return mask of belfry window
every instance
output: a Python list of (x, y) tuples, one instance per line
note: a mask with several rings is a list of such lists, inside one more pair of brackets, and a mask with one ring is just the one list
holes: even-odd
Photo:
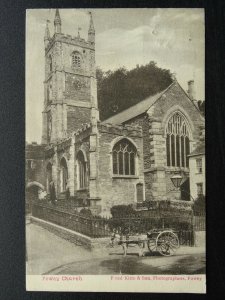
[(176, 112), (169, 120), (166, 129), (166, 142), (167, 162), (167, 166), (180, 167), (187, 167), (189, 166), (188, 161), (188, 157), (187, 157), (190, 152), (190, 134), (189, 132), (187, 123), (185, 119), (180, 113)]
[(79, 52), (73, 52), (72, 55), (72, 66), (76, 68), (80, 68), (81, 66), (81, 56)]
[(77, 157), (78, 177), (78, 189), (82, 189), (87, 188), (87, 181), (88, 183), (87, 176), (87, 164), (85, 160), (84, 155), (81, 150), (80, 152), (79, 150)]
[(114, 145), (112, 153), (113, 163), (113, 174), (116, 175), (135, 175), (136, 169), (135, 171), (135, 166), (137, 151), (133, 144), (129, 141), (127, 139), (123, 139)]

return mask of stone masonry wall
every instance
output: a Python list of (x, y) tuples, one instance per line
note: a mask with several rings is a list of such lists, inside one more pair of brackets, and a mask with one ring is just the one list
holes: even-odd
[(78, 75), (70, 74), (71, 73), (66, 73), (65, 84), (65, 97), (71, 99), (82, 101), (90, 101), (90, 79), (86, 77)]
[(153, 189), (154, 181), (154, 174), (146, 173), (145, 174), (145, 170), (149, 170), (151, 167), (151, 165), (154, 161), (152, 159), (154, 153), (153, 152), (154, 150), (151, 144), (152, 138), (150, 135), (150, 126), (148, 117), (146, 113), (143, 114), (125, 122), (126, 124), (135, 125), (139, 125), (142, 127), (143, 141), (143, 169), (144, 173), (145, 189), (145, 200), (149, 201), (154, 199), (153, 197), (154, 193)]
[(190, 119), (193, 124), (194, 129), (193, 134), (193, 139), (198, 139), (201, 134), (200, 130), (202, 125), (204, 125), (204, 118), (201, 114), (199, 110), (197, 109), (193, 103), (184, 92), (177, 82), (175, 82), (171, 88), (166, 91), (164, 98), (163, 96), (159, 99), (156, 102), (153, 106), (154, 106), (153, 111), (151, 114), (151, 118), (154, 118), (159, 120), (162, 121), (164, 117), (168, 112), (172, 112), (174, 106), (175, 110), (179, 110), (178, 106), (179, 107), (184, 110), (185, 117), (186, 115)]
[[(101, 198), (102, 213), (109, 211), (111, 207), (115, 205), (128, 204), (134, 204), (136, 201), (136, 186), (138, 182), (144, 184), (143, 171), (143, 152), (142, 135), (140, 129), (138, 133), (131, 129), (127, 130), (120, 129), (119, 126), (108, 125), (99, 129), (99, 149), (98, 172), (98, 191)], [(112, 144), (114, 140), (121, 137), (128, 138), (134, 142), (137, 146), (138, 156), (137, 169), (137, 174), (131, 178), (122, 177), (118, 176), (114, 176), (112, 170)]]
[[(91, 116), (91, 97), (93, 97), (93, 93), (91, 83), (95, 78), (95, 53), (94, 46), (87, 42), (81, 38), (72, 38), (71, 36), (63, 34), (55, 34), (46, 49), (45, 56), (45, 80), (44, 84), (45, 88), (45, 95), (43, 119), (43, 142), (48, 144), (49, 140), (48, 137), (49, 125), (45, 115), (49, 110), (51, 114), (52, 129), (50, 142), (55, 142), (60, 139), (66, 138), (71, 132), (76, 130), (81, 127), (82, 123), (90, 122)], [(74, 51), (79, 53), (81, 57), (81, 63), (79, 67), (72, 64), (72, 54)], [(52, 70), (50, 70), (50, 62), (52, 59)]]
[(197, 108), (196, 108), (177, 82), (174, 82), (172, 86), (166, 91), (164, 95), (151, 106), (148, 112), (138, 116), (124, 123), (133, 125), (137, 124), (142, 126), (143, 138), (144, 171), (145, 177), (145, 194), (146, 200), (155, 200), (167, 198), (174, 199), (180, 199), (180, 194), (179, 190), (175, 189), (170, 179), (175, 173), (180, 172), (184, 182), (189, 176), (189, 168), (177, 168), (167, 167), (166, 154), (165, 127), (167, 119), (176, 111), (181, 111), (185, 116), (190, 124), (191, 130), (193, 135), (193, 139), (190, 143), (193, 148), (201, 135), (202, 128), (204, 128), (204, 119)]
[(167, 90), (163, 96), (156, 101), (154, 105), (152, 105), (148, 111), (149, 123), (150, 148), (151, 158), (151, 167), (148, 172), (152, 173), (151, 182), (146, 182), (146, 186), (152, 185), (152, 190), (153, 198), (157, 200), (165, 198), (176, 199), (180, 199), (180, 191), (174, 188), (171, 181), (171, 177), (177, 172), (182, 176), (184, 182), (189, 176), (189, 168), (173, 167), (167, 167), (166, 154), (166, 150), (165, 127), (170, 116), (177, 111), (184, 115), (190, 127), (190, 130), (192, 134), (192, 139), (190, 139), (190, 152), (193, 148), (201, 135), (201, 130), (204, 125), (204, 119), (199, 111), (181, 88), (177, 82), (174, 82), (172, 86)]
[[(94, 69), (95, 68), (94, 49), (92, 49), (88, 48), (85, 44), (77, 42), (76, 44), (72, 43), (70, 43), (70, 39), (65, 36), (64, 39), (61, 39), (62, 43), (63, 55), (63, 66), (65, 70), (69, 72), (74, 71), (78, 73), (90, 75)], [(72, 54), (75, 50), (76, 51), (80, 53), (81, 57), (81, 69), (77, 70), (71, 68), (72, 62)]]
[(144, 169), (150, 168), (151, 164), (150, 159), (151, 159), (150, 150), (150, 145), (149, 126), (149, 122), (146, 114), (145, 113), (141, 115), (130, 120), (125, 122), (125, 124), (134, 125), (138, 125), (142, 127), (143, 143), (143, 157)]
[(68, 134), (81, 128), (83, 123), (88, 123), (90, 122), (90, 118), (91, 112), (89, 108), (83, 107), (78, 107), (68, 106), (67, 111), (67, 130)]

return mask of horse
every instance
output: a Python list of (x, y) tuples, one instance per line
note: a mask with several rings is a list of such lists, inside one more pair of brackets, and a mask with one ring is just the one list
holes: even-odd
[(142, 235), (130, 236), (128, 234), (124, 235), (117, 233), (119, 232), (114, 231), (111, 236), (110, 245), (112, 247), (114, 247), (116, 241), (117, 244), (122, 246), (123, 250), (123, 255), (126, 256), (128, 247), (133, 247), (137, 246), (139, 247), (139, 251), (138, 253), (139, 257), (145, 256), (144, 255), (144, 251), (146, 239), (147, 238), (146, 235)]

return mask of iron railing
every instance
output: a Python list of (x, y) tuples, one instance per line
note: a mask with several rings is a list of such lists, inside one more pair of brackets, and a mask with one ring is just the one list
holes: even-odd
[(199, 216), (194, 216), (193, 219), (193, 226), (195, 231), (205, 231), (206, 229), (206, 220), (205, 215), (197, 215)]
[(101, 219), (85, 217), (78, 213), (73, 213), (66, 211), (61, 208), (57, 207), (52, 207), (44, 205), (38, 204), (34, 204), (32, 210), (33, 216), (53, 223), (78, 232), (94, 238), (99, 237), (105, 237), (111, 234), (108, 223), (108, 219)]
[(167, 217), (157, 216), (140, 217), (132, 216), (112, 218), (92, 217), (87, 217), (77, 212), (69, 212), (61, 208), (42, 204), (34, 203), (32, 209), (33, 216), (53, 223), (94, 238), (107, 237), (111, 235), (113, 230), (115, 230), (121, 233), (131, 234), (146, 233), (150, 230), (155, 228), (164, 229), (172, 229), (178, 234), (181, 244), (190, 246), (194, 244), (193, 217), (191, 216), (184, 218), (180, 216), (171, 216)]

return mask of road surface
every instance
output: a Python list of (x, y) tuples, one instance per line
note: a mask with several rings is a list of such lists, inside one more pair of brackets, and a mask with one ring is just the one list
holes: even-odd
[(104, 255), (92, 252), (86, 249), (81, 245), (75, 245), (53, 234), (39, 226), (31, 223), (27, 223), (26, 228), (27, 254), (28, 254), (27, 269), (27, 275), (54, 274), (82, 275), (113, 274), (187, 274), (205, 274), (205, 256), (203, 248), (193, 247), (181, 247), (173, 257), (163, 257), (158, 255), (150, 256), (148, 252), (145, 253), (145, 257), (138, 257), (138, 248), (128, 249), (128, 255), (123, 258), (121, 245), (114, 248), (109, 248)]

